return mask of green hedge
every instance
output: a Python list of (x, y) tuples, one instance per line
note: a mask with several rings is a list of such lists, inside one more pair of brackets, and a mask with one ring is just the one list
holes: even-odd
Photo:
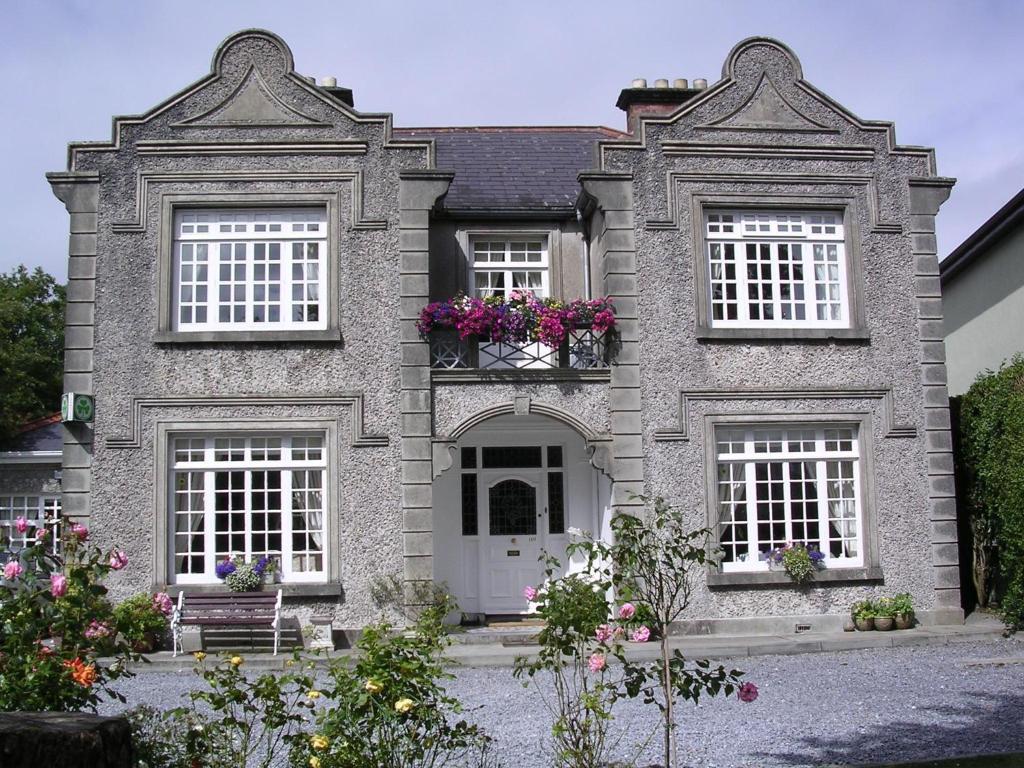
[(959, 445), (963, 484), (961, 496), (970, 517), (974, 538), (976, 582), (979, 586), (979, 597), (984, 605), (984, 595), (989, 589), (986, 569), (998, 572), (998, 598), (1006, 625), (1012, 630), (1024, 630), (1024, 356), (1018, 355), (996, 372), (981, 376), (961, 399)]

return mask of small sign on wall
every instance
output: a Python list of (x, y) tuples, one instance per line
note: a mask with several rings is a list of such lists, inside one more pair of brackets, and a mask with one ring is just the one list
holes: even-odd
[(94, 418), (94, 400), (92, 396), (78, 393), (69, 392), (62, 395), (61, 408), (62, 422), (91, 422)]

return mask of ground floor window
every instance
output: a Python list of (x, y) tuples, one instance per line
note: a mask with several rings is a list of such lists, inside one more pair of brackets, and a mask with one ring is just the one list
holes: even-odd
[[(38, 529), (44, 527), (49, 530), (50, 549), (54, 552), (58, 550), (60, 538), (61, 500), (60, 495), (12, 495), (0, 494), (0, 552), (12, 553), (34, 544)], [(24, 518), (29, 525), (24, 532), (18, 531), (17, 522), (18, 518)]]
[(825, 565), (832, 567), (855, 567), (863, 565), (864, 538), (860, 473), (861, 453), (857, 426), (741, 427), (717, 427), (715, 435), (719, 547), (724, 551), (722, 571), (768, 570), (767, 553), (788, 543), (801, 543), (825, 554)]
[(326, 531), (326, 456), (323, 434), (276, 434), (252, 436), (174, 436), (171, 445), (172, 458), (169, 508), (173, 533), (173, 570), (177, 583), (216, 582), (216, 563), (236, 555), (252, 561), (264, 556), (272, 557), (279, 566), (283, 581), (321, 581), (325, 579)]

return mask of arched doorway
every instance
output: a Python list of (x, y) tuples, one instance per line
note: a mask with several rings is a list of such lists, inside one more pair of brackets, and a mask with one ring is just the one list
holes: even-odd
[(599, 533), (606, 528), (610, 497), (610, 480), (590, 464), (586, 442), (575, 430), (547, 416), (506, 414), (483, 421), (462, 434), (456, 443), (452, 466), (434, 480), (434, 580), (445, 583), (458, 602), (462, 613), (490, 615), (522, 614), (528, 609), (522, 590), (543, 580), (542, 551), (558, 557), (565, 572), (574, 568), (566, 554), (571, 528)]

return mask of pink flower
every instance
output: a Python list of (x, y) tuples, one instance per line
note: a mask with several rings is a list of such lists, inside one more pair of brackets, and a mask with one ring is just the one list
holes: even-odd
[(523, 593), (524, 598), (531, 602), (535, 601), (538, 593), (536, 588), (532, 586), (528, 586), (524, 588)]
[(650, 638), (650, 631), (648, 627), (645, 626), (641, 626), (633, 631), (630, 636), (630, 641), (637, 643), (646, 643)]
[(59, 598), (65, 595), (67, 590), (67, 577), (59, 573), (55, 573), (50, 575), (50, 581), (51, 585), (50, 590), (53, 597)]
[(595, 633), (596, 640), (600, 643), (604, 643), (611, 639), (614, 635), (614, 632), (608, 624), (603, 624), (598, 626)]
[(71, 528), (72, 534), (77, 537), (79, 541), (85, 541), (89, 535), (89, 531), (87, 527), (76, 522)]
[(744, 702), (752, 702), (758, 698), (758, 690), (755, 684), (748, 682), (740, 686), (737, 694), (739, 699)]
[(37, 528), (35, 539), (36, 537), (36, 541), (41, 543), (47, 540), (49, 535), (49, 531), (45, 527)]
[(5, 579), (10, 581), (16, 579), (25, 571), (19, 562), (15, 560), (9, 562), (4, 566), (3, 573)]
[(636, 610), (633, 604), (628, 602), (620, 606), (619, 613), (620, 618), (624, 620), (628, 620), (634, 616)]
[(27, 519), (23, 516), (19, 516), (15, 521), (15, 527), (18, 533), (23, 534), (27, 531), (29, 527), (29, 523)]
[(588, 667), (591, 672), (597, 673), (605, 669), (606, 665), (607, 665), (605, 656), (600, 653), (594, 653), (589, 658), (588, 663)]
[(153, 604), (155, 608), (165, 615), (169, 615), (173, 612), (174, 604), (169, 595), (163, 592), (159, 592), (154, 595), (153, 600)]
[(108, 624), (96, 620), (92, 620), (89, 625), (83, 633), (85, 638), (91, 640), (95, 640), (104, 638), (110, 636), (112, 631)]
[(113, 549), (110, 555), (109, 562), (110, 567), (115, 571), (123, 569), (128, 563), (128, 558), (125, 552), (118, 549)]

